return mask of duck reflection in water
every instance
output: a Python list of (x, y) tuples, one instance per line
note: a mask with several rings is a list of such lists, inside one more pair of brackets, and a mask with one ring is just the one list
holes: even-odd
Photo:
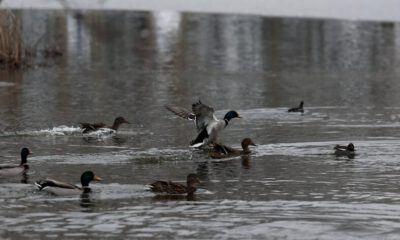
[(90, 197), (90, 193), (88, 192), (83, 192), (80, 196), (80, 205), (82, 208), (91, 209), (96, 206), (96, 204), (94, 200)]
[[(115, 144), (120, 145), (124, 144), (127, 140), (128, 139), (118, 136), (104, 135), (100, 135), (95, 137), (93, 136), (85, 136), (81, 139), (86, 143), (90, 143), (91, 144), (101, 142), (107, 142), (111, 141)], [(110, 139), (112, 140), (109, 140)]]
[(24, 184), (28, 184), (28, 179), (29, 181), (28, 176), (28, 175), (25, 171), (23, 174), (22, 172), (22, 176), (20, 182)]
[(242, 167), (245, 169), (250, 169), (251, 167), (251, 159), (250, 155), (242, 155), (241, 158)]
[(185, 195), (157, 195), (152, 198), (154, 202), (155, 201), (196, 201), (196, 195), (194, 194), (189, 194)]

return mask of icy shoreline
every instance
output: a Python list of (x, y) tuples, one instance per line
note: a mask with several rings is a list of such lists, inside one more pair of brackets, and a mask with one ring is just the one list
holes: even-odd
[(196, 12), (207, 13), (244, 14), (268, 16), (337, 19), (379, 21), (400, 21), (400, 3), (396, 0), (382, 0), (378, 1), (374, 0), (304, 0), (300, 1), (296, 0), (251, 0), (247, 1), (235, 0), (195, 0), (191, 1), (183, 0), (80, 0), (65, 0), (61, 1), (49, 0), (3, 0), (0, 4), (0, 8), (23, 9), (76, 9), (99, 10), (128, 10), (161, 11)]

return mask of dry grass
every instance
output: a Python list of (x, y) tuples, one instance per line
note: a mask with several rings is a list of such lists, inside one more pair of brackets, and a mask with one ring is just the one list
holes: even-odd
[(6, 66), (12, 68), (19, 68), (22, 64), (22, 45), (21, 26), (21, 22), (19, 18), (14, 15), (11, 11), (5, 10), (0, 10), (0, 65)]

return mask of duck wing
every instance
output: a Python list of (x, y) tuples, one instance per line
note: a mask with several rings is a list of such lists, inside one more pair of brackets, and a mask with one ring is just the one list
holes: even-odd
[(211, 148), (209, 152), (209, 156), (212, 158), (218, 159), (226, 157), (227, 153), (228, 153), (225, 148), (224, 145), (216, 143), (215, 143), (213, 147), (214, 148)]
[(184, 108), (170, 105), (165, 105), (165, 108), (170, 111), (179, 116), (185, 119), (191, 120), (195, 120), (197, 116), (188, 110)]
[(215, 143), (213, 148), (212, 151), (221, 153), (222, 154), (231, 154), (240, 153), (240, 150), (235, 149), (231, 147), (221, 144)]
[(239, 154), (240, 152), (240, 150), (234, 148), (224, 145), (223, 144), (225, 151), (229, 154)]
[(212, 158), (221, 158), (232, 157), (238, 155), (240, 155), (240, 150), (235, 149), (231, 147), (224, 145), (215, 143), (213, 147), (209, 153), (209, 156)]
[(217, 143), (215, 143), (212, 149), (211, 150), (211, 151), (220, 153), (225, 154), (227, 154), (228, 153), (224, 145)]
[(151, 191), (156, 192), (166, 192), (166, 190), (168, 187), (168, 182), (164, 181), (156, 181), (154, 182), (150, 184), (149, 183)]
[(169, 181), (170, 188), (167, 190), (169, 190), (168, 193), (173, 194), (183, 194), (187, 193), (187, 187), (184, 185), (176, 183), (170, 182)]
[(70, 189), (81, 189), (75, 185), (58, 181), (53, 179), (46, 178), (46, 179), (39, 180), (35, 182), (35, 185), (39, 188), (37, 189), (41, 190), (47, 187), (54, 187)]
[(200, 101), (196, 103), (192, 104), (192, 110), (196, 117), (196, 124), (197, 130), (199, 133), (205, 129), (206, 129), (209, 124), (214, 121), (218, 121), (214, 115), (214, 109), (204, 104)]
[(344, 151), (347, 150), (347, 146), (336, 145), (334, 148), (336, 150), (340, 150)]
[(96, 131), (97, 129), (107, 127), (106, 124), (102, 123), (79, 123), (80, 127), (83, 129), (83, 133), (87, 133), (92, 131)]
[(171, 182), (163, 181), (158, 181), (151, 183), (150, 186), (151, 191), (160, 193), (179, 194), (183, 194), (187, 192), (186, 186), (179, 184)]

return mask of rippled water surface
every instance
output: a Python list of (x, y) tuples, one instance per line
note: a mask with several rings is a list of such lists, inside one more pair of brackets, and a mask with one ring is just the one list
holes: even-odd
[[(22, 17), (25, 42), (36, 46), (37, 55), (24, 70), (17, 72), (0, 71), (0, 163), (18, 163), (21, 146), (28, 146), (34, 153), (28, 160), (30, 169), (26, 177), (0, 178), (0, 239), (39, 238), (91, 239), (108, 237), (119, 239), (398, 239), (400, 235), (400, 122), (400, 23), (380, 23), (251, 17), (247, 16), (160, 12), (94, 12), (26, 11), (17, 12)], [(232, 120), (221, 136), (221, 141), (238, 148), (242, 138), (251, 137), (256, 144), (251, 155), (214, 161), (203, 151), (189, 149), (188, 143), (196, 134), (193, 124), (174, 116), (163, 107), (167, 103), (188, 107), (199, 99), (214, 107), (219, 118), (233, 108), (244, 117)], [(55, 197), (35, 190), (33, 182), (45, 176), (77, 183), (83, 170), (92, 170), (104, 180), (91, 184), (93, 192), (87, 196)], [(197, 173), (202, 181), (195, 197), (155, 195), (147, 190), (146, 184), (158, 179), (184, 182), (187, 174), (192, 172)], [(122, 126), (117, 133), (99, 132), (83, 135), (76, 124), (82, 121), (111, 123), (116, 116), (124, 116), (131, 124)], [(333, 156), (333, 146), (350, 142), (356, 145), (355, 159)], [(62, 49), (63, 56), (45, 59), (42, 50), (51, 47)], [(287, 113), (287, 108), (298, 104), (301, 100), (305, 101), (305, 114)]]

